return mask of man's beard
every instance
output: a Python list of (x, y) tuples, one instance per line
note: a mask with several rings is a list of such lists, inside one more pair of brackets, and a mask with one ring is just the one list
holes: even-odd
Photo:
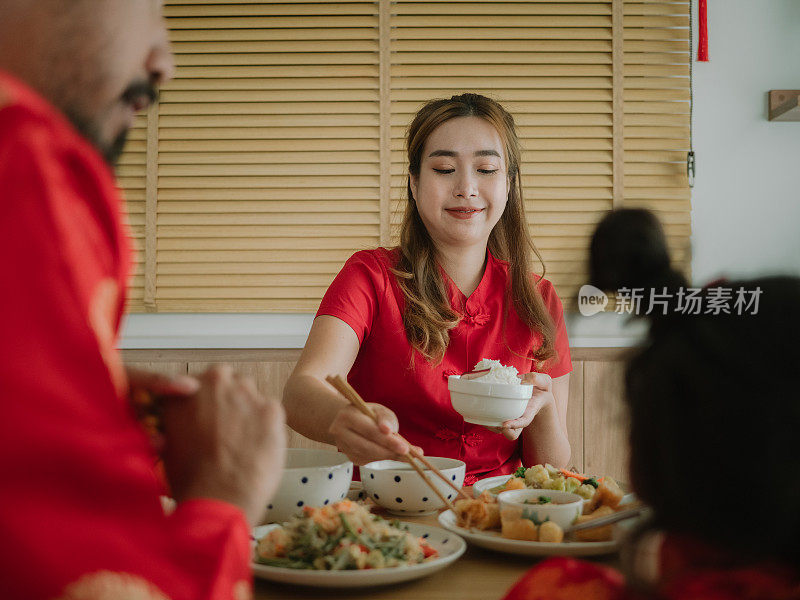
[[(90, 142), (103, 157), (109, 166), (114, 169), (124, 149), (129, 131), (126, 127), (109, 142), (104, 142), (100, 132), (100, 124), (96, 121), (85, 117), (76, 111), (65, 107), (64, 112), (78, 132)], [(137, 106), (143, 98), (149, 103), (154, 103), (158, 97), (158, 93), (155, 87), (147, 81), (136, 81), (127, 87), (121, 98), (124, 103)]]
[(116, 168), (117, 164), (122, 153), (128, 137), (129, 130), (125, 129), (117, 135), (110, 145), (105, 148), (100, 148), (100, 151), (107, 163), (112, 169)]
[(127, 138), (128, 130), (126, 129), (121, 132), (109, 143), (104, 142), (101, 137), (99, 127), (95, 122), (90, 121), (70, 110), (65, 110), (66, 116), (75, 128), (86, 140), (90, 142), (101, 155), (109, 166), (114, 169), (124, 148)]

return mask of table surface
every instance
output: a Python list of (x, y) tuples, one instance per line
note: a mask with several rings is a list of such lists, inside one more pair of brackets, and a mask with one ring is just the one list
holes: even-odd
[[(338, 600), (366, 598), (377, 600), (446, 600), (452, 598), (463, 600), (493, 600), (502, 598), (506, 592), (529, 568), (544, 559), (537, 557), (516, 556), (487, 550), (473, 546), (468, 543), (467, 550), (459, 559), (444, 569), (424, 578), (404, 583), (376, 587), (343, 589), (315, 588), (276, 583), (256, 578), (254, 598), (258, 600), (310, 599), (327, 600)], [(404, 521), (440, 527), (436, 515), (419, 517), (402, 517)], [(612, 566), (618, 566), (618, 554), (590, 558), (589, 560)]]

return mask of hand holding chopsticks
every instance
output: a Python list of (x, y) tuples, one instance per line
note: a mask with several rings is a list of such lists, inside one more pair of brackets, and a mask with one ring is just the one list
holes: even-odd
[[(448, 508), (455, 512), (454, 506), (439, 490), (427, 476), (414, 459), (419, 460), (428, 469), (444, 481), (463, 498), (469, 498), (463, 490), (457, 487), (446, 477), (410, 445), (411, 449), (408, 455), (401, 457), (411, 465)], [(340, 375), (325, 377), (327, 381), (349, 401), (357, 409), (377, 423), (378, 419), (374, 412), (353, 388)], [(399, 434), (394, 434), (402, 439)]]

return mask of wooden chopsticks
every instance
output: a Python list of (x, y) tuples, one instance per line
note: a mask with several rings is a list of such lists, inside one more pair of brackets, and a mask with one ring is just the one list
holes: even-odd
[(475, 370), (463, 373), (460, 377), (463, 379), (474, 379), (482, 377), (491, 371), (490, 367), (485, 369)]
[[(403, 457), (417, 472), (421, 477), (449, 509), (456, 513), (455, 507), (439, 490), (416, 463), (414, 459), (419, 460), (428, 469), (449, 485), (460, 497), (470, 499), (468, 495), (461, 489), (457, 487), (443, 474), (420, 454), (412, 448), (407, 456)], [(325, 377), (327, 381), (361, 412), (378, 423), (378, 417), (360, 396), (352, 386), (339, 375)], [(398, 432), (397, 436), (408, 443)]]
[(623, 509), (611, 514), (586, 521), (569, 527), (564, 530), (565, 535), (578, 531), (600, 527), (638, 516), (647, 509), (643, 506), (638, 506), (628, 509)]

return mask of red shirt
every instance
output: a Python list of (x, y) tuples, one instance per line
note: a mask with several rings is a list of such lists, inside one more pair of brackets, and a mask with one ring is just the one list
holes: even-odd
[(49, 599), (63, 597), (134, 597), (123, 592), (144, 591), (136, 597), (183, 599), (228, 599), (250, 588), (249, 531), (240, 509), (211, 499), (183, 502), (170, 517), (164, 515), (158, 497), (164, 491), (153, 469), (156, 459), (143, 430), (135, 420), (127, 398), (125, 374), (116, 345), (131, 257), (127, 231), (122, 222), (122, 205), (111, 173), (99, 155), (56, 110), (19, 82), (0, 71), (0, 280), (4, 285), (0, 298), (0, 473), (3, 488), (0, 497), (0, 598)]
[(768, 562), (742, 564), (742, 557), (719, 550), (697, 539), (676, 539), (667, 534), (659, 558), (660, 574), (647, 592), (630, 588), (621, 573), (610, 567), (572, 558), (551, 558), (536, 565), (523, 575), (507, 592), (502, 600), (777, 600), (800, 600), (800, 573), (796, 567)]
[[(509, 310), (505, 325), (503, 317), (509, 281), (508, 264), (487, 253), (486, 269), (477, 288), (467, 299), (444, 272), (451, 306), (463, 316), (457, 327), (450, 331), (450, 342), (441, 364), (433, 365), (416, 353), (411, 367), (412, 348), (406, 336), (402, 319), (404, 297), (390, 268), (398, 263), (399, 250), (378, 249), (358, 252), (348, 260), (327, 291), (316, 315), (336, 316), (352, 327), (360, 341), (360, 350), (347, 379), (366, 401), (383, 404), (397, 414), (401, 433), (413, 444), (422, 447), (427, 455), (457, 458), (466, 462), (466, 486), (479, 478), (513, 472), (520, 464), (519, 444), (481, 426), (468, 423), (452, 408), (446, 377), (468, 371), (483, 358), (499, 360), (505, 365), (513, 365), (521, 373), (533, 371), (531, 350), (541, 346), (541, 335), (523, 323), (514, 310)], [(539, 279), (537, 285), (555, 325), (557, 358), (543, 371), (554, 377), (565, 375), (572, 369), (561, 303), (550, 281)]]

